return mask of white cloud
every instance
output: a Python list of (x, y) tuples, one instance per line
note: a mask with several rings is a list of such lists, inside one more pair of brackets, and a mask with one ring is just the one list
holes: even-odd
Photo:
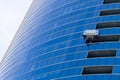
[(10, 44), (10, 43), (12, 40), (16, 32), (24, 17), (29, 7), (32, 2), (32, 0), (0, 0), (0, 62), (7, 49)]

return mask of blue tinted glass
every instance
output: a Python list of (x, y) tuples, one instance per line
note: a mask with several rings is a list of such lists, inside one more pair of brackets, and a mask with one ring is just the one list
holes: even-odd
[[(120, 27), (120, 1), (118, 0), (34, 0), (20, 27), (7, 52), (4, 58), (0, 64), (0, 80), (95, 80), (119, 80), (120, 66), (119, 68), (120, 62), (120, 41), (119, 43)], [(98, 34), (90, 35), (90, 31), (87, 35), (83, 32), (86, 30), (98, 30)], [(108, 69), (104, 68), (99, 71), (99, 67), (109, 67)], [(93, 55), (93, 51), (95, 51), (96, 55)], [(109, 50), (113, 50), (115, 52), (109, 51)], [(91, 52), (91, 55), (87, 54)], [(109, 52), (104, 52), (107, 50)], [(97, 54), (100, 52), (102, 54)], [(89, 70), (84, 70), (87, 68)]]

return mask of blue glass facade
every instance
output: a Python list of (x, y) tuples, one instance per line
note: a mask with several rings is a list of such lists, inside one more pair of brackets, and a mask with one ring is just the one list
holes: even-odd
[[(120, 44), (119, 40), (120, 30), (120, 17), (119, 13), (120, 5), (120, 0), (34, 0), (19, 29), (8, 50), (5, 56), (0, 65), (0, 80), (102, 80), (120, 80)], [(96, 41), (88, 46), (85, 41), (83, 37), (83, 30), (95, 30), (96, 28), (99, 32), (99, 40)], [(101, 53), (103, 55), (97, 55)]]

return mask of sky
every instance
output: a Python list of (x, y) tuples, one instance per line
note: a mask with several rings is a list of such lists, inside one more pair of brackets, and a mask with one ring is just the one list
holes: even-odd
[(33, 0), (0, 0), (0, 61), (1, 61), (9, 46), (13, 38), (21, 23), (25, 15), (28, 10), (28, 9), (30, 6)]

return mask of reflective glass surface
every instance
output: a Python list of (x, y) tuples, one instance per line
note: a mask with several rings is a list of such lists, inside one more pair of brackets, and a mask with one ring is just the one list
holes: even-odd
[[(88, 46), (86, 43), (85, 39), (83, 37), (83, 31), (86, 30), (92, 30), (96, 29), (97, 25), (98, 23), (117, 22), (117, 24), (120, 24), (120, 14), (114, 14), (113, 16), (111, 12), (109, 16), (109, 12), (118, 9), (120, 9), (120, 5), (119, 1), (114, 3), (115, 2), (109, 2), (111, 3), (107, 4), (107, 0), (104, 3), (104, 0), (34, 0), (19, 29), (15, 36), (0, 65), (0, 80), (103, 80), (120, 80), (120, 42), (119, 40), (115, 41), (107, 41), (92, 43)], [(109, 74), (92, 74), (82, 75), (82, 74), (84, 67), (96, 67), (99, 66), (112, 66), (112, 72)], [(105, 28), (101, 27), (97, 28), (98, 31), (99, 29), (99, 36), (120, 36), (120, 26), (111, 26), (108, 24), (104, 26), (106, 27)], [(116, 51), (116, 55), (112, 57), (105, 57), (87, 58), (88, 52), (91, 51), (98, 51), (100, 50), (114, 50)], [(103, 14), (108, 14), (106, 15), (100, 15), (102, 11), (107, 11), (107, 12)]]

